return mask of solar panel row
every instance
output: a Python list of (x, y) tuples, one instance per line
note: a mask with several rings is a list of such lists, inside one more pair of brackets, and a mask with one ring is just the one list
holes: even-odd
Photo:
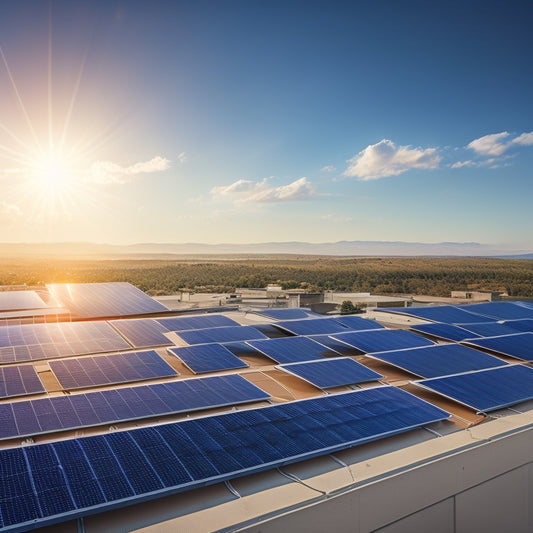
[(411, 326), (411, 330), (449, 341), (456, 341), (458, 342), (468, 338), (478, 337), (478, 335), (472, 331), (452, 324), (436, 323), (429, 323), (427, 324), (423, 324)]
[(249, 367), (249, 366), (236, 356), (230, 350), (219, 344), (204, 344), (186, 347), (168, 348), (168, 351), (180, 359), (195, 373), (201, 373)]
[(179, 374), (153, 350), (138, 352), (132, 352), (75, 359), (52, 361), (49, 364), (61, 385), (65, 389), (74, 389), (92, 387), (102, 385), (132, 382), (137, 381), (178, 375)]
[(19, 365), (15, 366), (0, 367), (0, 398), (28, 395), (46, 392), (44, 387), (34, 367), (30, 365)]
[(309, 318), (301, 320), (291, 320), (276, 322), (274, 325), (294, 335), (308, 335), (331, 334), (339, 333), (354, 330), (361, 330), (380, 329), (384, 327), (376, 322), (358, 317), (348, 317), (314, 318)]
[(240, 326), (237, 322), (224, 315), (218, 314), (203, 314), (199, 315), (159, 318), (155, 320), (167, 330), (165, 331), (180, 331), (202, 329), (221, 327)]
[(471, 339), (465, 342), (472, 346), (490, 350), (501, 354), (510, 356), (519, 359), (527, 361), (533, 361), (533, 333), (527, 332), (525, 333), (517, 333), (509, 335)]
[(126, 338), (131, 345), (136, 348), (143, 348), (172, 345), (172, 343), (164, 334), (167, 330), (166, 328), (153, 319), (147, 318), (142, 318), (138, 319), (124, 319), (111, 321), (109, 322), (122, 336)]
[(300, 336), (294, 336), (292, 337), (252, 341), (247, 341), (248, 345), (257, 350), (278, 363), (290, 363), (302, 361), (307, 361), (315, 359), (320, 359), (331, 352), (323, 345), (306, 337)]
[(202, 418), (165, 425), (14, 449), (0, 450), (0, 493), (5, 495), (0, 517), (0, 527), (41, 524), (67, 512), (71, 518), (92, 512), (95, 506), (106, 507), (126, 505), (138, 500), (158, 497), (268, 468), (346, 448), (448, 418), (448, 413), (392, 386), (371, 389)]
[(252, 326), (229, 326), (227, 327), (216, 327), (205, 329), (189, 330), (179, 331), (178, 334), (187, 344), (191, 345), (211, 343), (219, 343), (250, 340), (255, 339), (265, 339), (268, 337)]
[(5, 403), (0, 403), (0, 439), (28, 436), (45, 433), (151, 417), (215, 407), (225, 406), (267, 399), (269, 395), (239, 375), (230, 375), (204, 378), (190, 379), (165, 383), (107, 390), (87, 393)]
[(344, 343), (364, 353), (370, 353), (434, 345), (433, 342), (409, 331), (403, 330), (376, 329), (376, 330), (349, 332), (332, 335), (333, 339)]

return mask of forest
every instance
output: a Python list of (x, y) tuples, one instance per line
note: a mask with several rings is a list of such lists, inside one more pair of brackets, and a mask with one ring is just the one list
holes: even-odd
[(379, 257), (350, 257), (270, 255), (266, 256), (219, 256), (156, 258), (86, 258), (80, 259), (21, 257), (3, 258), (0, 268), (0, 285), (26, 284), (31, 286), (58, 283), (127, 281), (152, 295), (172, 294), (184, 290), (199, 292), (233, 292), (237, 288), (260, 288), (277, 283), (286, 289), (300, 289), (312, 292), (326, 290), (394, 295), (399, 294), (422, 294), (436, 296), (449, 296), (452, 290), (478, 290), (505, 291), (512, 297), (533, 297), (533, 260), (484, 258)]

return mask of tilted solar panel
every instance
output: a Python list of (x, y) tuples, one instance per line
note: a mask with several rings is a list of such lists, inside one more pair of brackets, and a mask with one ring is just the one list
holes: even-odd
[(279, 320), (283, 320), (304, 319), (312, 316), (318, 317), (321, 316), (317, 314), (308, 309), (300, 308), (281, 308), (277, 309), (271, 308), (273, 309), (263, 309), (257, 312), (262, 315)]
[(249, 367), (248, 365), (236, 356), (229, 350), (222, 345), (218, 344), (205, 344), (186, 347), (166, 348), (170, 353), (176, 356), (180, 359), (195, 373), (200, 373)]
[(153, 350), (131, 352), (108, 355), (53, 361), (48, 363), (63, 389), (75, 389), (93, 387), (103, 385), (123, 383), (173, 376), (177, 376), (179, 374)]
[(281, 365), (275, 367), (301, 378), (318, 387), (323, 389), (340, 386), (361, 383), (378, 380), (384, 376), (374, 371), (352, 359), (343, 357), (333, 359), (304, 362)]
[(53, 521), (68, 520), (94, 512), (95, 506), (102, 510), (119, 507), (272, 468), (281, 465), (330, 453), (370, 441), (401, 433), (430, 423), (447, 419), (449, 414), (395, 387), (377, 387), (369, 389), (241, 411), (127, 431), (18, 448), (0, 450), (0, 493), (6, 495), (0, 517), (3, 526), (41, 526)]
[(522, 319), (518, 320), (504, 321), (505, 325), (513, 329), (517, 332), (533, 332), (533, 319)]
[(412, 325), (410, 329), (416, 332), (424, 333), (438, 338), (453, 341), (460, 341), (468, 338), (477, 337), (478, 335), (471, 331), (455, 325), (439, 323), (428, 323), (428, 324)]
[(30, 365), (18, 365), (14, 366), (0, 367), (0, 398), (20, 396), (42, 393), (46, 391), (34, 367)]
[(349, 332), (332, 335), (333, 338), (357, 349), (364, 353), (370, 353), (433, 345), (433, 342), (409, 331), (403, 330), (394, 330), (381, 329), (377, 330), (373, 330), (357, 332)]
[(392, 313), (406, 315), (437, 322), (452, 324), (470, 323), (479, 322), (486, 322), (487, 318), (477, 314), (469, 312), (464, 308), (448, 305), (443, 306), (396, 308), (378, 308), (374, 311)]
[(464, 342), (475, 347), (484, 348), (501, 354), (506, 355), (527, 361), (533, 361), (533, 333), (528, 332), (524, 333), (517, 333), (509, 335), (471, 339)]
[(163, 334), (168, 330), (154, 319), (148, 318), (141, 318), (139, 319), (124, 319), (108, 321), (134, 348), (144, 348), (160, 346), (167, 346), (174, 344)]
[(384, 361), (422, 377), (429, 378), (506, 365), (505, 361), (485, 353), (456, 344), (442, 344), (431, 346), (380, 353), (374, 353), (371, 357)]
[(204, 329), (180, 331), (177, 334), (186, 342), (190, 345), (210, 343), (219, 343), (250, 340), (257, 339), (267, 339), (267, 336), (251, 326), (230, 326), (228, 327), (219, 327), (208, 329)]
[(321, 359), (325, 356), (332, 353), (322, 345), (306, 337), (295, 336), (276, 339), (272, 339), (253, 341), (247, 341), (248, 344), (270, 358), (279, 363), (289, 363), (317, 359)]
[(48, 307), (48, 306), (35, 291), (27, 290), (23, 290), (19, 291), (0, 291), (0, 312), (21, 310), (44, 309)]
[(225, 375), (222, 376), (188, 379), (156, 384), (145, 385), (62, 396), (0, 403), (0, 439), (29, 436), (38, 434), (146, 418), (215, 407), (221, 407), (268, 399), (269, 395), (239, 375)]
[(342, 342), (336, 340), (330, 336), (322, 334), (324, 335), (311, 335), (306, 337), (320, 343), (329, 348), (330, 352), (324, 355), (330, 356), (337, 354), (345, 356), (349, 356), (356, 355), (360, 354), (360, 351)]
[(333, 318), (342, 325), (350, 330), (355, 331), (359, 331), (375, 329), (383, 329), (384, 326), (372, 320), (352, 315), (336, 316)]
[(434, 391), (475, 409), (479, 412), (488, 412), (510, 406), (533, 398), (533, 369), (522, 365), (517, 364), (496, 368), (419, 381), (414, 384)]
[(60, 304), (70, 310), (73, 315), (82, 318), (116, 317), (168, 312), (167, 308), (131, 284), (124, 282), (112, 282), (108, 283), (85, 283), (55, 284), (47, 285), (50, 292)]
[(308, 319), (298, 320), (282, 321), (275, 323), (275, 326), (295, 335), (307, 335), (328, 334), (349, 331), (349, 328), (341, 324), (334, 318), (306, 318)]
[(3, 326), (0, 338), (0, 363), (18, 362), (96, 353), (116, 351), (131, 349), (131, 345), (115, 330), (105, 321), (88, 321), (86, 322), (70, 322), (11, 325)]
[(514, 302), (487, 302), (489, 303), (472, 304), (468, 305), (467, 310), (470, 312), (485, 316), (491, 319), (500, 320), (527, 319), (528, 318), (533, 319), (533, 309), (529, 309)]
[(473, 333), (473, 335), (465, 338), (489, 337), (512, 334), (517, 332), (517, 330), (509, 326), (505, 323), (494, 321), (490, 322), (471, 324), (467, 324), (461, 325), (461, 327)]
[(240, 326), (237, 322), (224, 315), (218, 314), (207, 314), (197, 315), (173, 317), (168, 317), (156, 319), (158, 323), (166, 328), (166, 331), (180, 331), (202, 329), (233, 326)]

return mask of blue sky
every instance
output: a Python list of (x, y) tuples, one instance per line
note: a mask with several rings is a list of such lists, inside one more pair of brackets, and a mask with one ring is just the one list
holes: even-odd
[(533, 250), (533, 106), (531, 102), (533, 70), (533, 5), (528, 2), (424, 2), (192, 1), (54, 2), (3, 2), (0, 28), (0, 242), (40, 241), (143, 242), (226, 242), (375, 240), (432, 242), (451, 241), (505, 245), (514, 249)]

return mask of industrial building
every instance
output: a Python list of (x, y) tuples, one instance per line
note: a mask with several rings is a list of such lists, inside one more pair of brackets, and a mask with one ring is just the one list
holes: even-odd
[(247, 531), (433, 532), (533, 531), (532, 483), (533, 474), (533, 305), (523, 302), (494, 302), (461, 306), (397, 307), (377, 309), (365, 316), (321, 316), (305, 308), (180, 312), (172, 311), (128, 283), (56, 284), (41, 290), (0, 291), (0, 531), (87, 532)]

